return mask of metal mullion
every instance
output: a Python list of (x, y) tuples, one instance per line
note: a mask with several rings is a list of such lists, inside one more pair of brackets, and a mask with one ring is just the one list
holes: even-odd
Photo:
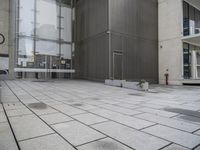
[(15, 34), (16, 39), (15, 48), (17, 51), (14, 53), (15, 55), (14, 54), (15, 58), (14, 57), (15, 61), (15, 68), (16, 66), (16, 62), (18, 67), (19, 50), (19, 22), (20, 21), (16, 19), (19, 18), (20, 14), (20, 0), (16, 0), (18, 1), (14, 4), (17, 4), (17, 7), (14, 9), (16, 9), (16, 13), (15, 18), (16, 16), (15, 21), (15, 26), (16, 30), (15, 28), (17, 34)]
[[(61, 0), (60, 0), (58, 6), (59, 4), (59, 69), (61, 69)], [(59, 79), (60, 77), (60, 72), (59, 74)]]
[[(71, 23), (70, 21), (71, 25), (71, 70), (73, 67), (73, 47), (72, 49), (73, 43), (72, 45), (73, 41), (73, 22), (72, 24), (73, 20), (73, 3), (72, 5), (73, 1), (74, 0), (71, 0)], [(71, 72), (70, 78), (72, 78), (72, 74)]]
[(37, 26), (37, 0), (34, 0), (34, 26), (33, 41), (33, 50), (34, 64), (34, 68), (38, 67), (36, 65), (36, 32), (37, 28), (36, 30)]

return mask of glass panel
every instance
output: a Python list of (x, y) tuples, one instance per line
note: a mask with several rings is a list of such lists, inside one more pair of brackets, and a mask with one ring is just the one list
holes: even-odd
[(46, 55), (55, 56), (59, 56), (59, 44), (55, 42), (45, 41), (36, 41), (36, 54), (39, 55), (37, 54), (42, 55)]
[(33, 40), (31, 39), (20, 38), (19, 41), (19, 45), (18, 54), (20, 55), (29, 56), (33, 56), (34, 51), (33, 48)]
[(63, 39), (65, 41), (71, 42), (72, 40), (72, 24), (71, 26), (72, 20), (71, 21), (72, 17), (72, 12), (71, 8), (63, 7), (62, 5), (61, 10), (61, 39)]
[(200, 33), (200, 11), (196, 9), (195, 12), (195, 34), (196, 34)]
[(19, 23), (19, 33), (23, 35), (31, 36), (34, 32), (34, 0), (20, 0), (20, 5), (19, 20), (20, 18)]
[(200, 50), (198, 50), (197, 53), (197, 64), (200, 68)]
[(46, 39), (50, 39), (55, 40), (59, 39), (59, 17), (58, 19), (59, 13), (59, 7), (56, 2), (57, 1), (47, 0), (37, 0), (37, 16), (36, 14), (37, 22), (37, 26), (36, 33), (37, 37)]
[(71, 54), (72, 56), (71, 51), (71, 45), (67, 44), (62, 44), (61, 47), (61, 58), (66, 59), (71, 59)]

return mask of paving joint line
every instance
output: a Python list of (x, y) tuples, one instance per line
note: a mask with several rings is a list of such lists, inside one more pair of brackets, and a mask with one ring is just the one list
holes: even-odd
[[(61, 139), (63, 139), (69, 144), (76, 150), (78, 150), (75, 146), (68, 141), (60, 134), (54, 129), (50, 126), (44, 121), (36, 114), (22, 102), (21, 101), (15, 93), (10, 89), (13, 93), (18, 99), (21, 103), (31, 111), (35, 114), (33, 115), (35, 115), (43, 122), (56, 133), (61, 137), (63, 138)], [(28, 93), (30, 92), (28, 92), (22, 88), (20, 87), (22, 89)], [(9, 88), (11, 87), (6, 83)], [(37, 100), (37, 99), (36, 98), (36, 100)], [(19, 148), (19, 150), (20, 150), (20, 149)]]
[[(94, 130), (100, 133), (105, 136), (110, 138), (122, 144), (123, 145), (127, 146), (128, 147), (133, 150), (136, 150), (134, 148), (130, 147), (131, 146), (124, 144), (126, 143), (123, 143), (120, 141), (114, 138), (109, 136), (98, 130), (85, 124), (74, 118), (66, 114), (59, 110), (54, 108), (54, 109), (67, 116), (73, 119), (75, 120), (73, 121), (76, 121)], [(58, 133), (57, 133), (58, 132), (53, 129), (57, 134), (58, 134), (65, 139), (65, 141), (69, 142), (63, 137), (63, 136)], [(20, 88), (22, 89), (28, 93), (31, 94), (25, 90), (26, 89)], [(52, 108), (54, 107), (47, 105)], [(32, 96), (33, 98), (35, 97), (33, 96)], [(42, 121), (44, 122), (43, 119)], [(47, 124), (46, 121), (45, 123)], [(72, 145), (71, 142), (70, 144)], [(57, 101), (56, 99), (55, 101)], [(75, 106), (74, 108), (76, 108)], [(74, 148), (74, 145), (73, 146)]]
[[(139, 131), (139, 130), (134, 128), (121, 123), (117, 122), (101, 116), (93, 113), (87, 110), (85, 110), (72, 106), (70, 107), (74, 107), (74, 108), (82, 110), (98, 116), (109, 120), (109, 121), (118, 123), (119, 124), (120, 124), (129, 128), (131, 128), (137, 131)], [(69, 116), (70, 117), (76, 121), (78, 121), (78, 122), (83, 124), (103, 134), (104, 136), (105, 134), (100, 131), (97, 130), (83, 123), (78, 120), (75, 119), (68, 115), (64, 113), (59, 110), (55, 109), (58, 111), (64, 114), (65, 115)], [(170, 144), (172, 141), (167, 140), (157, 136), (153, 135), (149, 133), (144, 132), (145, 131), (141, 131), (139, 132), (143, 132), (143, 133), (148, 134), (154, 137), (156, 137), (163, 140), (168, 141)], [(115, 139), (113, 140), (117, 141), (122, 144), (129, 147), (129, 148), (133, 149), (133, 148), (121, 142), (116, 139), (112, 138), (113, 137), (107, 136), (111, 138), (111, 139)], [(189, 148), (187, 147), (186, 147), (176, 143), (176, 144), (186, 148)], [(28, 93), (30, 96), (30, 93), (25, 90), (22, 88), (22, 89)], [(89, 104), (89, 105), (96, 106), (98, 105)], [(54, 100), (55, 101), (60, 102), (57, 100), (53, 98)], [(54, 109), (53, 107), (48, 105), (50, 107)], [(117, 113), (121, 114), (122, 113), (116, 112)], [(60, 103), (66, 104), (63, 102)], [(45, 95), (49, 97), (49, 96), (45, 94)], [(35, 97), (31, 95), (33, 98)], [(145, 120), (143, 119), (139, 118), (142, 120)], [(71, 106), (68, 104), (65, 105), (67, 105)], [(113, 111), (111, 110), (110, 110), (108, 111)], [(129, 116), (127, 115), (126, 115), (124, 116)], [(152, 122), (150, 121), (149, 121), (147, 122)], [(102, 109), (101, 107), (100, 109)], [(154, 123), (153, 121), (152, 123)]]

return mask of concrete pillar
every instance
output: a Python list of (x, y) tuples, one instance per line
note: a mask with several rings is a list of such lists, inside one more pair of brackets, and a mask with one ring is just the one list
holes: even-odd
[(3, 56), (4, 54), (4, 57), (1, 57), (0, 60), (1, 58), (0, 64), (1, 62), (0, 69), (8, 69), (8, 57), (9, 51), (8, 53), (9, 45), (9, 39), (8, 41), (9, 33), (9, 0), (1, 0), (0, 7), (0, 33), (3, 34), (5, 38), (5, 42), (4, 43), (0, 45), (0, 54)]
[(197, 57), (196, 52), (194, 49), (191, 54), (191, 69), (192, 77), (193, 79), (197, 79)]

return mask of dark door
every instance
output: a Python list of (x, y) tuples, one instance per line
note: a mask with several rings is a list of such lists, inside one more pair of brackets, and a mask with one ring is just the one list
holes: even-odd
[(122, 80), (122, 53), (113, 53), (113, 78), (118, 80)]

